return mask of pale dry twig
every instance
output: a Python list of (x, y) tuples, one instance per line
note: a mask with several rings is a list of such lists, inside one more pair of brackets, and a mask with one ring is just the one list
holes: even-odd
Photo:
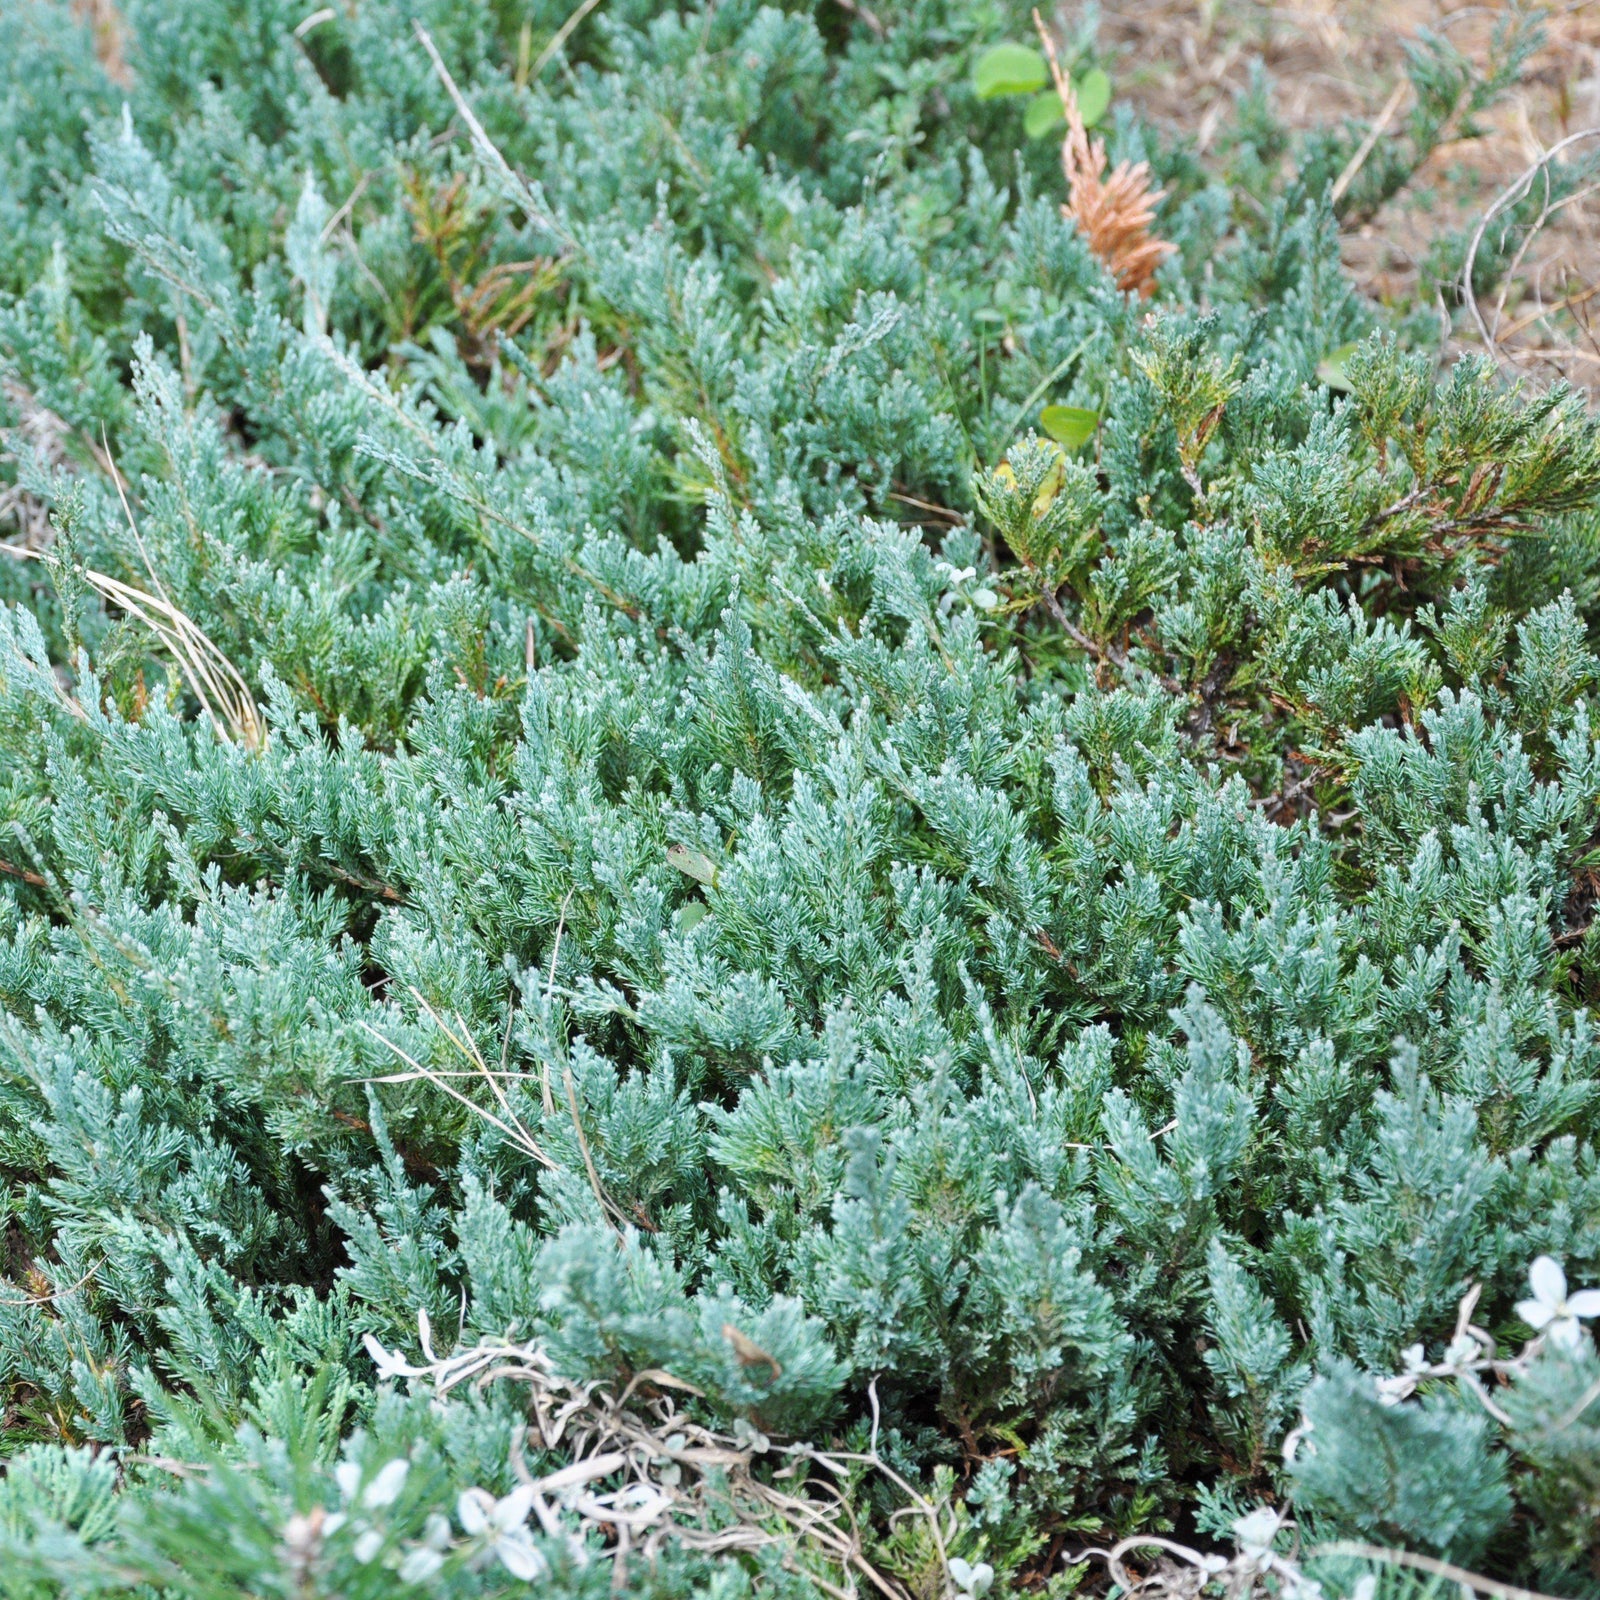
[[(516, 1448), (512, 1469), (531, 1496), (531, 1513), (548, 1539), (596, 1539), (614, 1563), (619, 1588), (631, 1553), (653, 1559), (668, 1543), (705, 1553), (786, 1548), (784, 1563), (839, 1600), (856, 1600), (863, 1581), (887, 1600), (911, 1600), (905, 1587), (870, 1561), (840, 1483), (855, 1465), (878, 1471), (908, 1498), (912, 1514), (929, 1517), (934, 1545), (947, 1571), (946, 1540), (934, 1505), (878, 1455), (876, 1433), (867, 1452), (824, 1451), (806, 1443), (779, 1443), (746, 1426), (739, 1435), (720, 1432), (679, 1411), (672, 1392), (700, 1395), (701, 1390), (663, 1370), (638, 1371), (620, 1392), (560, 1375), (542, 1345), (491, 1339), (444, 1357), (434, 1355), (427, 1313), (418, 1313), (421, 1362), (415, 1365), (367, 1336), (367, 1349), (383, 1377), (427, 1381), (441, 1398), (463, 1384), (477, 1389), (504, 1381), (525, 1385), (530, 1396), (527, 1435), (545, 1453), (559, 1448), (568, 1460), (554, 1471), (533, 1477)], [(814, 1569), (819, 1560), (836, 1569), (843, 1581), (837, 1584)], [(948, 1577), (943, 1592), (953, 1596), (956, 1585)]]

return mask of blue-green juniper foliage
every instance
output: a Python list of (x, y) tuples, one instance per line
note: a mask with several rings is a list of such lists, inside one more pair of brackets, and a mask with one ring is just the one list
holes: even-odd
[[(1519, 391), (1478, 358), (1436, 370), (1342, 276), (1328, 189), (1364, 130), (1331, 129), (1292, 149), (1260, 92), (1242, 102), (1209, 168), (1111, 108), (1113, 156), (1154, 162), (1171, 256), (1149, 301), (1122, 294), (1067, 218), (1054, 143), (1024, 137), (1022, 100), (977, 97), (974, 57), (1031, 25), (1011, 0), (606, 1), (565, 32), (567, 1), (8, 0), (0, 20), (0, 1146), (5, 1243), (0, 1290), (0, 1596), (609, 1594), (888, 1593), (917, 1600), (1104, 1586), (1073, 1554), (1139, 1532), (1232, 1552), (1231, 1524), (1264, 1503), (1292, 1514), (1301, 1547), (1363, 1539), (1571, 1596), (1600, 1596), (1600, 1368), (1581, 1293), (1600, 1281), (1600, 767), (1600, 429), (1573, 393)], [(618, 1532), (514, 1490), (570, 1461), (529, 1429), (525, 1384), (429, 1385), (418, 1314), (437, 1358), (503, 1338), (642, 1406), (662, 1394), (773, 1474), (780, 1440), (882, 1461), (783, 1480), (799, 1498), (846, 1497), (857, 1565), (784, 1526), (718, 1554), (675, 1539), (618, 1567)], [(1441, 45), (1416, 57), (1422, 90), (1486, 105), (1532, 48), (1523, 28), (1480, 82)], [(1422, 157), (1395, 144), (1348, 203), (1374, 209)], [(1034, 437), (1046, 404), (1097, 419), (1076, 450)], [(1562, 1266), (1567, 1289), (1517, 1310), (1537, 1256)], [(1319, 1569), (1330, 1598), (1376, 1570), (1348, 1559)], [(1074, 71), (1095, 64), (1090, 29), (1062, 45)], [(1434, 1590), (1385, 1568), (1383, 1596)]]

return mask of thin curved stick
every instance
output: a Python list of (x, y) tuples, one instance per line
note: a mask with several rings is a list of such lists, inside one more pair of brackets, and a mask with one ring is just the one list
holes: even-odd
[(1486, 348), (1498, 363), (1501, 359), (1498, 344), (1485, 319), (1473, 286), (1473, 276), (1478, 252), (1491, 222), (1502, 212), (1528, 192), (1535, 178), (1563, 151), (1586, 140), (1600, 137), (1600, 125), (1581, 130), (1565, 137), (1549, 148), (1516, 179), (1500, 193), (1479, 221), (1468, 250), (1461, 277), (1461, 288)]
[(575, 249), (577, 242), (571, 232), (552, 216), (531, 187), (512, 167), (484, 129), (449, 72), (427, 29), (418, 21), (413, 24), (415, 32), (430, 60), (434, 71), (466, 124), (471, 140), (484, 164), (494, 172), (512, 199), (522, 208), (530, 220)]
[(1370, 1545), (1354, 1541), (1337, 1541), (1312, 1548), (1307, 1557), (1340, 1556), (1372, 1560), (1408, 1568), (1444, 1578), (1479, 1593), (1492, 1596), (1497, 1600), (1555, 1600), (1544, 1593), (1504, 1583), (1472, 1572), (1445, 1561), (1400, 1549)]
[(84, 1288), (97, 1274), (104, 1263), (98, 1260), (76, 1283), (48, 1294), (16, 1298), (0, 1297), (0, 1307), (17, 1308), (55, 1304)]

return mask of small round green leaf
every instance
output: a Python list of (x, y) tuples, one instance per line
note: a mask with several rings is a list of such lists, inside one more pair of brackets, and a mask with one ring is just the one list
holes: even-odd
[[(1086, 127), (1093, 127), (1101, 121), (1109, 106), (1111, 98), (1111, 83), (1107, 73), (1095, 67), (1074, 83), (1080, 114)], [(1031, 140), (1045, 137), (1065, 124), (1065, 115), (1058, 96), (1053, 90), (1045, 90), (1030, 101), (1024, 117), (1024, 131)]]
[(1352, 388), (1345, 371), (1346, 363), (1359, 346), (1353, 342), (1341, 346), (1330, 352), (1317, 367), (1316, 376), (1321, 383), (1339, 392), (1350, 393)]
[(1024, 116), (1024, 130), (1029, 139), (1041, 139), (1065, 122), (1065, 116), (1058, 96), (1053, 89), (1037, 94), (1029, 103)]
[(1098, 412), (1090, 409), (1063, 405), (1052, 405), (1044, 408), (1040, 415), (1040, 425), (1046, 435), (1069, 450), (1076, 449), (1093, 437), (1100, 420)]
[(1013, 43), (1002, 43), (990, 47), (979, 56), (974, 66), (973, 83), (978, 98), (984, 100), (1010, 95), (1032, 94), (1042, 88), (1048, 80), (1048, 68), (1044, 57), (1039, 51), (1027, 46)]
[(1108, 75), (1101, 68), (1092, 68), (1073, 83), (1080, 114), (1086, 127), (1093, 127), (1103, 118), (1110, 104), (1112, 93), (1112, 85)]

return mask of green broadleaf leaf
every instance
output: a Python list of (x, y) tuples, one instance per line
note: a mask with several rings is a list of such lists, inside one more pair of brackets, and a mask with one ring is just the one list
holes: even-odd
[(1330, 352), (1316, 368), (1316, 378), (1327, 387), (1343, 393), (1353, 392), (1345, 371), (1345, 364), (1358, 347), (1357, 343), (1353, 342), (1341, 346)]
[(1053, 89), (1037, 94), (1029, 103), (1024, 118), (1024, 131), (1030, 139), (1043, 138), (1056, 128), (1065, 124), (1065, 116), (1058, 96)]
[(1111, 102), (1112, 88), (1110, 77), (1101, 68), (1092, 68), (1073, 83), (1078, 102), (1079, 112), (1086, 127), (1094, 127), (1104, 116)]
[[(1108, 74), (1095, 67), (1074, 83), (1080, 113), (1086, 127), (1093, 127), (1101, 121), (1110, 104), (1112, 88)], [(1024, 119), (1024, 130), (1029, 139), (1041, 139), (1064, 125), (1066, 120), (1058, 95), (1051, 89), (1038, 94), (1029, 102)]]
[(666, 853), (668, 862), (682, 873), (704, 884), (714, 884), (717, 876), (716, 866), (704, 853), (681, 843), (668, 844)]
[(1048, 80), (1048, 68), (1044, 57), (1039, 51), (1027, 46), (1011, 43), (1001, 43), (991, 47), (980, 55), (974, 66), (973, 81), (978, 98), (984, 100), (1009, 95), (1031, 94), (1042, 88)]
[(1052, 405), (1044, 408), (1040, 414), (1040, 426), (1048, 437), (1070, 450), (1078, 448), (1092, 438), (1099, 424), (1099, 413), (1091, 409), (1062, 405)]

